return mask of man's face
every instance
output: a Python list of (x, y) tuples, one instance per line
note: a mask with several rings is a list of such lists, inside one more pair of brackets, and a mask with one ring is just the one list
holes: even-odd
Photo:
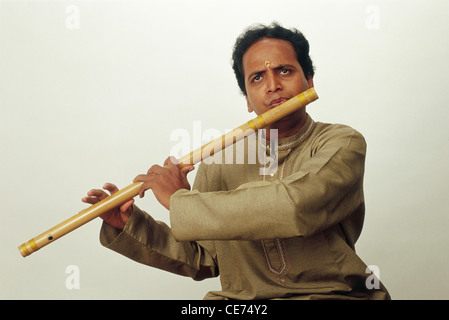
[[(246, 98), (249, 112), (255, 111), (258, 115), (286, 101), (313, 86), (313, 82), (312, 78), (306, 79), (302, 69), (298, 61), (293, 47), (290, 42), (284, 40), (268, 38), (262, 38), (248, 49), (243, 56), (242, 60), (247, 94)], [(305, 120), (305, 107), (274, 124), (271, 128), (275, 128), (279, 130), (279, 137), (291, 134), (297, 131)]]

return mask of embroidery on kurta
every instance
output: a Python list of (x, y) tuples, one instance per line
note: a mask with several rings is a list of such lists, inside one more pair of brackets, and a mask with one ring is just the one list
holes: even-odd
[[(286, 256), (280, 239), (275, 239), (273, 240), (262, 240), (261, 243), (265, 257), (268, 269), (273, 273), (279, 276), (285, 272), (287, 267), (287, 261)], [(278, 255), (279, 266), (274, 266), (275, 261), (271, 261), (273, 260), (270, 256), (269, 251), (267, 248), (267, 243), (265, 243), (269, 241), (273, 241), (274, 244), (276, 249), (277, 257)]]

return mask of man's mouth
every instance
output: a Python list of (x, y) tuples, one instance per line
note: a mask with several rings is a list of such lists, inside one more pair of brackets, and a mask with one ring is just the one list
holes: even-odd
[(285, 98), (280, 98), (276, 99), (270, 102), (270, 108), (273, 108), (287, 101), (289, 99)]

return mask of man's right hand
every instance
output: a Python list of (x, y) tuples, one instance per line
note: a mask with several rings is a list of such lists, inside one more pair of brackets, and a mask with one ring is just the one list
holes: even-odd
[[(134, 202), (134, 199), (131, 199), (117, 207), (105, 213), (100, 216), (104, 221), (113, 227), (122, 230), (131, 215), (133, 209), (131, 207)], [(87, 193), (87, 197), (82, 198), (82, 201), (86, 203), (94, 204), (100, 201), (109, 196), (106, 192), (100, 189), (92, 189)], [(109, 191), (111, 195), (119, 190), (115, 185), (110, 183), (106, 183), (103, 187), (103, 189)]]

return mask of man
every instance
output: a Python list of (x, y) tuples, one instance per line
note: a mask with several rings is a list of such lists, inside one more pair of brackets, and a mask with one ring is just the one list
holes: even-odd
[[(158, 201), (170, 211), (170, 227), (155, 220), (135, 206), (132, 200), (105, 214), (100, 239), (103, 245), (141, 263), (199, 280), (220, 275), (222, 290), (208, 293), (205, 299), (389, 299), (389, 294), (380, 282), (367, 286), (369, 274), (365, 265), (355, 253), (354, 245), (361, 232), (364, 216), (363, 178), (366, 146), (362, 135), (348, 126), (326, 124), (313, 121), (304, 108), (268, 127), (278, 132), (278, 168), (273, 175), (261, 175), (257, 164), (200, 164), (192, 191), (186, 177), (193, 167), (178, 168), (170, 158), (165, 161), (166, 167), (152, 166), (146, 174), (137, 176), (134, 181), (143, 182), (140, 197), (150, 188)], [(234, 49), (233, 66), (239, 86), (246, 98), (248, 111), (260, 114), (313, 86), (314, 69), (309, 54), (308, 42), (300, 32), (273, 25), (250, 28), (238, 38)], [(90, 190), (83, 202), (94, 203), (106, 197), (106, 191)], [(113, 184), (106, 184), (103, 188), (113, 193), (118, 190)]]

